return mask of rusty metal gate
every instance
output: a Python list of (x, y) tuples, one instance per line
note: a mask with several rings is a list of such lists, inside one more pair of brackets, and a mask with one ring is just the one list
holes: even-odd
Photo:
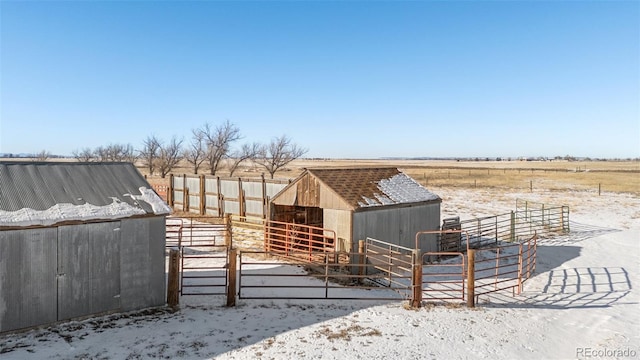
[(427, 252), (422, 255), (422, 276), (421, 283), (423, 300), (430, 301), (438, 301), (457, 300), (464, 301), (465, 297), (465, 281), (466, 277), (465, 260), (463, 253), (459, 252)]

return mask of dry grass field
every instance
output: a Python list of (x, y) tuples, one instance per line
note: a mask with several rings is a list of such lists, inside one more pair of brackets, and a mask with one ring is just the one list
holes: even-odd
[[(560, 191), (572, 190), (577, 191), (627, 193), (640, 196), (640, 161), (466, 161), (444, 160), (405, 160), (331, 159), (326, 160), (306, 159), (298, 159), (291, 163), (284, 169), (276, 173), (276, 178), (292, 179), (299, 175), (305, 168), (328, 167), (394, 166), (399, 168), (417, 181), (431, 189), (437, 189), (442, 187), (467, 188), (482, 188), (499, 190)], [(258, 177), (265, 171), (258, 166), (250, 163), (242, 165), (233, 177)], [(141, 164), (137, 164), (138, 169), (144, 174), (152, 185), (168, 185), (168, 178), (162, 179), (156, 175), (148, 177), (148, 172)], [(184, 161), (173, 173), (177, 175), (193, 174), (193, 169)], [(229, 175), (224, 167), (217, 175), (225, 177)], [(74, 159), (55, 159), (52, 161), (74, 161)], [(208, 174), (208, 169), (201, 169), (199, 173)]]
[[(443, 187), (478, 188), (489, 188), (497, 190), (561, 191), (572, 190), (576, 191), (628, 193), (640, 196), (640, 162), (635, 161), (473, 161), (417, 160), (348, 160), (342, 159), (320, 160), (298, 159), (281, 171), (277, 172), (275, 177), (291, 179), (299, 175), (305, 168), (328, 167), (396, 166), (420, 183), (431, 189)], [(234, 177), (259, 177), (263, 171), (258, 166), (249, 164), (244, 166), (234, 174)], [(193, 169), (184, 164), (174, 170), (174, 174), (193, 174)], [(155, 176), (147, 178), (152, 184), (168, 184), (166, 180)], [(218, 176), (228, 176), (228, 172), (223, 169)], [(146, 169), (139, 167), (140, 171), (144, 174)], [(201, 173), (209, 174), (205, 169)]]

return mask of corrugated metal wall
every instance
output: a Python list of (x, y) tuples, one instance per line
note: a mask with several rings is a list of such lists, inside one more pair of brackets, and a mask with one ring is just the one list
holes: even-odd
[(49, 228), (0, 231), (0, 332), (51, 323), (56, 321), (110, 311), (124, 311), (165, 304), (165, 264), (164, 260), (165, 234), (165, 217), (153, 217), (109, 222), (62, 226)]
[(53, 322), (57, 320), (57, 287), (56, 283), (57, 267), (57, 259), (55, 255), (57, 251), (57, 228), (44, 228), (38, 229), (0, 231), (0, 332)]
[[(434, 203), (403, 207), (389, 207), (372, 210), (356, 212), (353, 215), (353, 242), (354, 252), (357, 251), (357, 240), (364, 239), (370, 237), (395, 244), (405, 247), (411, 248), (415, 248), (415, 236), (417, 232), (428, 230), (439, 230), (440, 222), (440, 203)], [(436, 236), (431, 234), (431, 238), (425, 236), (422, 241), (423, 251), (438, 251)]]

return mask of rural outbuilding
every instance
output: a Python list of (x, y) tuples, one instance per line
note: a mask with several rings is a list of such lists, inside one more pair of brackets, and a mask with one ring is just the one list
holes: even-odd
[[(356, 253), (359, 241), (368, 237), (411, 248), (415, 248), (415, 236), (418, 231), (431, 230), (439, 230), (441, 198), (432, 193), (395, 167), (376, 167), (374, 168), (323, 168), (307, 169), (296, 179), (271, 199), (270, 220), (310, 225), (335, 231), (337, 240), (336, 250)], [(421, 245), (423, 251), (437, 251), (437, 241), (435, 237)]]
[(0, 332), (47, 324), (62, 320), (110, 312), (126, 311), (165, 304), (165, 216), (171, 211), (131, 163), (110, 163), (0, 162)]

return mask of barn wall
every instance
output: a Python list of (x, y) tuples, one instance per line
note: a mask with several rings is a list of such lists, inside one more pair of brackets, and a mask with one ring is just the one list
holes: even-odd
[(0, 332), (47, 324), (66, 319), (113, 311), (125, 311), (165, 304), (165, 216), (47, 228), (0, 231), (0, 316)]
[(120, 222), (107, 222), (78, 225), (62, 226), (58, 228), (58, 320), (68, 319), (98, 313), (120, 309)]
[(56, 247), (57, 229), (53, 228), (0, 231), (0, 332), (55, 322), (57, 313), (56, 292)]
[(121, 309), (125, 311), (153, 306), (163, 305), (165, 301), (165, 258), (164, 254), (165, 240), (165, 217), (160, 217), (140, 219), (129, 219), (121, 221), (121, 251), (120, 266)]
[[(362, 240), (369, 237), (406, 247), (415, 248), (415, 236), (417, 232), (428, 230), (438, 230), (440, 223), (440, 204), (438, 203), (400, 207), (382, 207), (378, 209), (356, 212), (353, 215), (353, 252), (357, 251), (357, 240)], [(437, 251), (436, 237), (434, 235), (424, 238), (422, 251)]]
[(352, 240), (351, 235), (351, 211), (342, 210), (324, 209), (323, 212), (323, 228), (332, 230), (336, 232), (336, 240), (339, 242), (336, 245), (338, 251), (345, 251), (350, 252)]

